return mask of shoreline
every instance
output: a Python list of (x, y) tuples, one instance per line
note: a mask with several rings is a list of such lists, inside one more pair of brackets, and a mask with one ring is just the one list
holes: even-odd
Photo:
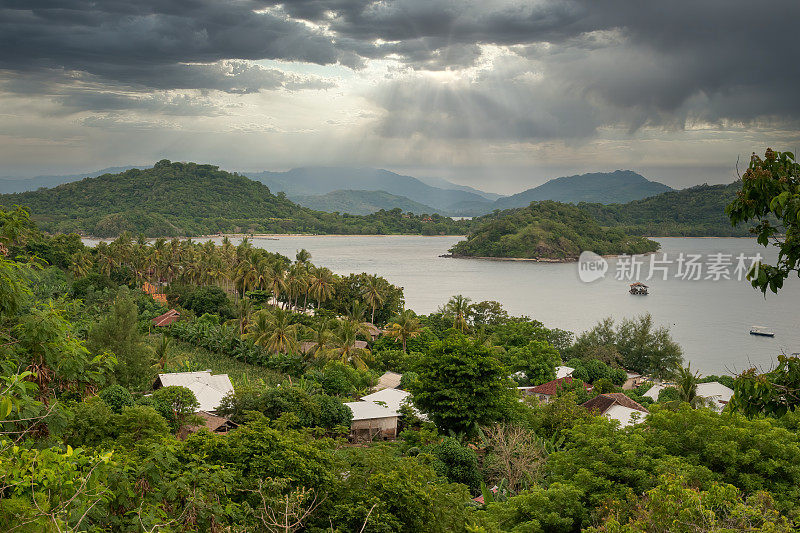
[[(443, 254), (438, 257), (444, 258), (463, 259), (475, 259), (493, 261), (507, 261), (544, 263), (559, 264), (576, 263), (579, 261), (579, 257), (567, 258), (524, 258), (502, 257), (480, 256), (474, 256), (447, 254)], [(615, 258), (624, 254), (608, 254), (599, 256), (603, 258)], [(640, 254), (632, 254), (635, 256), (647, 256), (659, 252), (647, 252)]]

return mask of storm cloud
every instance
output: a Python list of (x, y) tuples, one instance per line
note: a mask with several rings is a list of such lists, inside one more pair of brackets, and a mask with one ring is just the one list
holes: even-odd
[[(741, 0), (634, 2), (619, 0), (263, 0), (145, 0), (141, 2), (73, 0), (0, 0), (0, 95), (25, 108), (28, 100), (41, 116), (84, 114), (74, 124), (101, 129), (106, 123), (159, 125), (158, 115), (181, 117), (232, 117), (240, 108), (249, 115), (230, 129), (276, 135), (286, 132), (324, 132), (345, 146), (370, 136), (397, 143), (409, 137), (451, 142), (476, 138), (501, 143), (586, 142), (650, 128), (674, 134), (690, 128), (769, 132), (770, 138), (795, 139), (800, 128), (800, 103), (795, 88), (800, 82), (800, 42), (794, 37), (800, 6), (795, 0), (756, 2)], [(275, 118), (282, 126), (250, 127), (262, 115)], [(393, 154), (413, 154), (415, 150), (392, 147)], [(302, 123), (290, 126), (288, 116)]]

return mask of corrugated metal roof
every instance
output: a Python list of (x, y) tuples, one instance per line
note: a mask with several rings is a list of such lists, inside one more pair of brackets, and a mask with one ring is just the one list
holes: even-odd
[(399, 389), (387, 388), (360, 398), (364, 401), (375, 402), (382, 402), (389, 408), (396, 411), (400, 408), (404, 401), (406, 401), (411, 395), (410, 393)]
[(220, 405), (222, 399), (228, 394), (234, 391), (233, 387), (227, 374), (212, 375), (210, 371), (201, 371), (199, 372), (188, 372), (159, 374), (158, 379), (162, 386), (183, 386), (193, 391), (200, 405), (198, 409), (202, 411), (215, 411)]
[(395, 372), (387, 371), (380, 377), (377, 386), (377, 390), (380, 390), (388, 388), (392, 388), (394, 389), (399, 387), (403, 375)]
[(352, 402), (344, 403), (344, 405), (350, 408), (353, 414), (353, 420), (355, 421), (359, 420), (380, 419), (400, 416), (397, 411), (369, 401), (359, 401), (357, 402)]
[(556, 379), (565, 378), (563, 377), (571, 376), (575, 369), (567, 366), (560, 366), (556, 367)]
[(603, 416), (609, 419), (619, 421), (621, 427), (626, 427), (633, 424), (638, 423), (644, 420), (647, 413), (618, 404), (614, 404), (601, 416)]

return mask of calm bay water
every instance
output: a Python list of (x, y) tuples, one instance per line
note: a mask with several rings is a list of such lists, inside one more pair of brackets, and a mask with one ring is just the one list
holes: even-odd
[[(753, 366), (770, 367), (779, 353), (800, 352), (800, 278), (790, 278), (778, 295), (770, 294), (765, 298), (745, 281), (687, 281), (673, 278), (648, 280), (649, 296), (633, 296), (628, 293), (628, 281), (615, 280), (616, 260), (612, 259), (605, 279), (590, 283), (580, 282), (577, 264), (548, 264), (544, 263), (440, 258), (460, 237), (384, 236), (279, 236), (253, 239), (254, 246), (283, 254), (292, 258), (301, 247), (310, 250), (314, 264), (330, 267), (337, 274), (368, 272), (378, 274), (404, 289), (407, 307), (424, 314), (436, 311), (451, 295), (462, 294), (474, 300), (498, 300), (512, 315), (526, 315), (539, 320), (549, 327), (582, 332), (608, 316), (620, 319), (650, 313), (657, 324), (670, 327), (674, 339), (680, 343), (693, 367), (707, 374), (739, 371)], [(760, 251), (768, 260), (774, 260), (775, 253), (758, 246), (752, 239), (661, 238), (662, 250), (673, 260), (679, 253), (708, 255), (718, 252), (751, 256)], [(751, 336), (748, 331), (752, 325), (764, 325), (776, 333), (774, 338)]]
[[(616, 262), (612, 258), (606, 278), (592, 283), (580, 282), (577, 264), (561, 264), (440, 258), (460, 238), (455, 237), (389, 236), (279, 236), (276, 240), (254, 238), (254, 246), (293, 257), (298, 249), (310, 250), (314, 264), (327, 266), (339, 274), (366, 272), (379, 274), (404, 289), (407, 306), (419, 313), (433, 312), (455, 294), (462, 294), (475, 300), (498, 300), (512, 315), (528, 315), (547, 325), (580, 333), (609, 315), (619, 319), (649, 312), (658, 324), (669, 326), (676, 341), (680, 343), (693, 367), (705, 373), (735, 372), (754, 366), (769, 367), (778, 353), (800, 352), (800, 280), (790, 277), (781, 293), (764, 297), (744, 280), (688, 281), (673, 278), (649, 280), (649, 296), (632, 296), (627, 291), (628, 282), (615, 280)], [(658, 238), (668, 259), (676, 258), (680, 252), (706, 255), (718, 252), (751, 256), (760, 251), (770, 260), (775, 255), (749, 239), (718, 239)], [(776, 333), (774, 339), (749, 335), (750, 325), (765, 325)]]

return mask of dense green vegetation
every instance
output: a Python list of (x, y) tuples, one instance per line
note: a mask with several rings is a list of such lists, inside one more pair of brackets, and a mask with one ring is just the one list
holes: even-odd
[[(324, 532), (651, 532), (794, 531), (800, 522), (800, 418), (797, 411), (798, 358), (781, 358), (781, 365), (765, 376), (752, 371), (735, 380), (736, 400), (721, 415), (691, 400), (697, 380), (683, 364), (679, 346), (647, 316), (617, 324), (607, 320), (577, 338), (527, 317), (510, 317), (499, 303), (453, 296), (439, 311), (423, 317), (403, 309), (402, 290), (373, 275), (335, 276), (302, 251), (293, 260), (243, 244), (218, 246), (175, 240), (149, 244), (124, 237), (90, 250), (73, 236), (50, 237), (39, 232), (22, 209), (0, 212), (0, 531)], [(423, 420), (409, 407), (402, 407), (399, 439), (356, 444), (347, 439), (352, 412), (343, 404), (364, 396), (385, 370), (403, 373), (401, 385), (430, 420)], [(624, 428), (584, 408), (583, 378), (602, 391), (619, 392), (623, 366), (676, 379), (676, 396), (653, 404), (641, 424)], [(170, 386), (151, 391), (155, 373), (208, 369), (231, 372), (235, 388), (218, 410), (240, 425), (226, 434), (195, 430), (197, 399), (188, 388)], [(567, 362), (579, 374), (548, 403), (520, 397), (515, 385), (541, 384), (555, 377), (555, 366)], [(179, 322), (155, 332), (150, 321), (168, 308), (144, 291), (154, 287), (182, 314)], [(374, 340), (364, 325), (368, 319), (388, 332)], [(640, 403), (649, 383), (625, 393)], [(312, 350), (299, 350), (302, 340), (317, 344)]]
[(658, 249), (658, 244), (641, 237), (633, 237), (616, 228), (612, 229), (602, 228), (590, 215), (574, 206), (550, 201), (533, 203), (529, 207), (500, 212), (475, 219), (476, 227), (469, 235), (467, 240), (457, 243), (450, 251), (455, 256), (542, 259), (547, 260), (576, 260), (582, 251), (592, 251), (601, 255), (616, 254), (631, 254), (651, 252)]
[(579, 203), (579, 207), (590, 215), (602, 225), (617, 228), (629, 234), (655, 237), (660, 236), (685, 236), (699, 237), (703, 236), (734, 237), (750, 235), (747, 226), (734, 227), (725, 214), (725, 207), (735, 198), (742, 182), (735, 182), (728, 185), (702, 185), (677, 191), (666, 192), (655, 196), (622, 204), (605, 205), (594, 203)]
[(401, 233), (434, 235), (441, 234), (463, 234), (468, 224), (437, 215), (422, 217), (403, 213), (400, 209), (379, 212), (366, 216), (340, 215), (315, 211), (295, 205), (282, 194), (273, 195), (265, 185), (242, 176), (222, 171), (215, 166), (162, 160), (150, 169), (133, 169), (117, 174), (108, 174), (61, 185), (54, 188), (15, 194), (0, 195), (0, 205), (7, 207), (18, 205), (32, 209), (36, 221), (43, 230), (52, 233), (78, 232), (99, 237), (114, 237), (126, 231), (151, 237), (168, 236), (190, 236), (223, 232), (380, 234)]

